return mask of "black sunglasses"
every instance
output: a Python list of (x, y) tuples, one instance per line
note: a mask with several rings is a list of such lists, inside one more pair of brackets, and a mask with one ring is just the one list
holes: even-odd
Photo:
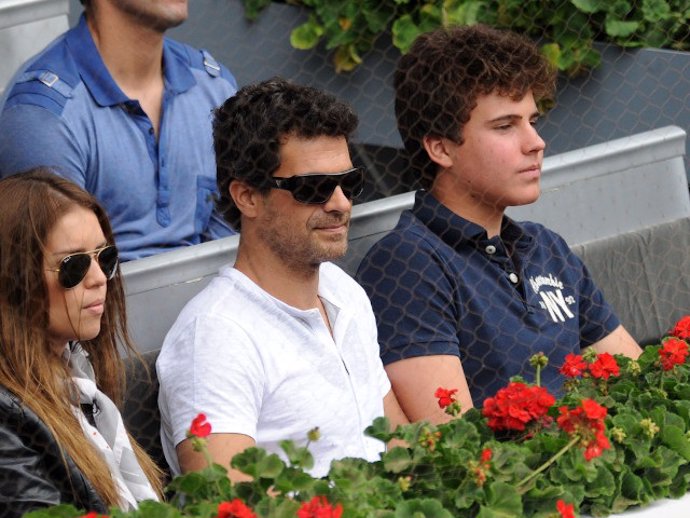
[(72, 254), (67, 256), (62, 259), (58, 268), (48, 270), (58, 272), (58, 280), (61, 286), (66, 289), (71, 289), (78, 285), (84, 279), (90, 267), (93, 256), (108, 280), (111, 280), (115, 275), (119, 261), (118, 250), (115, 245), (109, 245), (94, 250)]
[(310, 173), (284, 178), (278, 178), (274, 177), (267, 181), (270, 187), (289, 191), (297, 202), (307, 204), (324, 204), (330, 199), (338, 185), (348, 199), (354, 199), (362, 193), (364, 182), (364, 172), (362, 168), (355, 167), (345, 171), (333, 174), (315, 173)]

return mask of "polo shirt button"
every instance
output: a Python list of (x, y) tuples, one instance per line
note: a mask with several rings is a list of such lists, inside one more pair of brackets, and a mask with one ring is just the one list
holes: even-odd
[(518, 276), (515, 272), (509, 274), (509, 279), (513, 284), (517, 284), (519, 280)]
[(496, 253), (496, 247), (493, 245), (488, 245), (487, 247), (486, 245), (485, 251), (487, 254), (492, 255)]

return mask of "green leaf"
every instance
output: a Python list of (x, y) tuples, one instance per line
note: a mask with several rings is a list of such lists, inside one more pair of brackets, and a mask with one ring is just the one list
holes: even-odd
[(384, 467), (387, 471), (394, 473), (400, 473), (409, 467), (412, 463), (412, 459), (409, 451), (407, 448), (395, 447), (385, 453), (382, 458)]
[(472, 25), (479, 22), (480, 14), (481, 10), (486, 6), (486, 2), (478, 0), (461, 1), (455, 0), (444, 0), (443, 10), (444, 16), (444, 23), (447, 25)]
[(324, 29), (323, 26), (319, 24), (313, 16), (310, 16), (309, 20), (301, 25), (293, 29), (290, 36), (290, 43), (294, 48), (302, 50), (307, 50), (316, 46), (324, 33)]
[(541, 49), (543, 54), (545, 55), (547, 59), (552, 65), (557, 67), (559, 62), (561, 53), (559, 43), (550, 43), (548, 44), (542, 45)]
[(67, 504), (61, 504), (50, 508), (41, 509), (24, 514), (24, 517), (31, 518), (71, 518), (82, 515), (73, 505)]
[(422, 32), (427, 32), (440, 26), (443, 21), (443, 16), (441, 7), (435, 2), (427, 2), (420, 7), (419, 14), (419, 19), (420, 21), (419, 26)]
[(633, 473), (628, 469), (623, 473), (621, 487), (621, 496), (634, 503), (640, 503), (644, 502), (644, 485), (639, 477)]
[(639, 27), (639, 22), (635, 21), (623, 21), (607, 16), (605, 23), (605, 29), (607, 34), (615, 38), (624, 38), (629, 36), (635, 32)]
[(581, 11), (587, 13), (595, 13), (605, 11), (607, 10), (612, 0), (571, 0), (572, 4), (576, 7)]
[(285, 494), (294, 491), (302, 492), (311, 490), (315, 482), (314, 478), (300, 469), (286, 467), (275, 479), (274, 487)]
[(255, 21), (258, 17), (261, 11), (267, 6), (271, 3), (271, 0), (243, 0), (245, 11), (245, 17), (251, 21)]
[(407, 14), (396, 19), (392, 26), (392, 39), (394, 46), (398, 48), (403, 53), (407, 52), (418, 35), (422, 33), (421, 29), (414, 23), (411, 15)]
[(353, 44), (338, 46), (334, 54), (333, 61), (335, 65), (335, 69), (336, 73), (351, 71), (362, 62), (362, 60)]
[(663, 427), (661, 431), (661, 438), (664, 444), (665, 444), (675, 452), (681, 455), (685, 460), (690, 461), (690, 441), (682, 429), (677, 426), (671, 425)]
[(454, 518), (452, 514), (444, 508), (438, 500), (428, 499), (416, 499), (400, 502), (396, 507), (394, 515), (395, 518)]
[(650, 456), (648, 466), (641, 476), (645, 483), (649, 484), (656, 498), (660, 498), (668, 496), (669, 492), (668, 488), (671, 484), (678, 471), (679, 466), (683, 463), (683, 459), (677, 454), (665, 446), (659, 446)]
[[(182, 513), (174, 507), (166, 503), (150, 501), (144, 501), (139, 503), (139, 507), (137, 513), (139, 516), (149, 518), (177, 518), (182, 516)], [(111, 514), (111, 518), (115, 518), (116, 515)]]
[(645, 21), (654, 23), (666, 20), (672, 17), (672, 13), (671, 8), (666, 0), (643, 0), (641, 8)]
[(305, 447), (299, 447), (295, 445), (294, 441), (285, 440), (279, 442), (279, 444), (285, 453), (289, 461), (293, 466), (297, 466), (307, 470), (312, 468), (314, 464), (314, 458), (310, 451)]
[(374, 419), (373, 423), (364, 430), (364, 434), (373, 438), (380, 440), (385, 443), (389, 442), (393, 437), (393, 433), (391, 432), (389, 419), (385, 417), (378, 417)]
[(392, 17), (392, 13), (381, 6), (379, 2), (373, 2), (373, 8), (364, 7), (362, 13), (366, 21), (368, 30), (375, 34), (384, 31), (388, 25)]
[(593, 480), (589, 480), (585, 492), (586, 497), (593, 499), (602, 496), (611, 497), (614, 493), (615, 487), (615, 483), (613, 475), (605, 466), (599, 465), (596, 470), (596, 476)]
[(467, 478), (460, 485), (455, 492), (455, 498), (453, 503), (458, 510), (467, 510), (474, 506), (477, 502), (484, 501), (484, 490), (478, 486), (474, 480)]
[(251, 447), (234, 456), (231, 462), (232, 467), (256, 479), (261, 478), (275, 478), (282, 472), (285, 467), (285, 463), (275, 454), (268, 454), (265, 450), (255, 447)]
[(480, 437), (476, 427), (472, 422), (464, 419), (453, 419), (453, 420), (438, 427), (441, 433), (442, 439), (441, 446), (450, 450), (454, 453), (458, 453), (460, 449), (471, 450), (478, 450), (480, 443)]
[(282, 518), (293, 518), (296, 516), (300, 503), (290, 498), (281, 499), (273, 498), (267, 498), (261, 500), (255, 507), (256, 514), (261, 517)]
[(486, 506), (481, 506), (478, 518), (497, 518), (520, 517), (523, 513), (522, 499), (515, 486), (501, 482), (492, 482), (486, 488)]
[(181, 477), (176, 478), (174, 488), (178, 491), (189, 495), (193, 495), (199, 492), (203, 488), (205, 487), (208, 482), (201, 472), (190, 472)]

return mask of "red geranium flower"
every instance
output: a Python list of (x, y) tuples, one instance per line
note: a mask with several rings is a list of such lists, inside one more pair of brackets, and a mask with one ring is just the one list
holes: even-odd
[(523, 431), (529, 423), (540, 420), (545, 417), (549, 409), (555, 403), (555, 398), (543, 387), (529, 386), (519, 382), (511, 382), (508, 386), (499, 390), (494, 397), (488, 398), (484, 401), (483, 415), (488, 418), (488, 424), (494, 431), (503, 430), (510, 430)]
[(564, 364), (560, 369), (560, 373), (569, 378), (580, 376), (587, 370), (588, 364), (584, 361), (582, 355), (570, 354), (566, 355)]
[(604, 432), (605, 428), (604, 420), (607, 414), (607, 409), (591, 399), (586, 399), (582, 401), (580, 406), (572, 410), (565, 406), (559, 408), (560, 415), (557, 419), (557, 423), (564, 431), (570, 435), (576, 435), (580, 438), (579, 442), (580, 446), (584, 447), (584, 457), (588, 461), (601, 455), (604, 450), (610, 448), (610, 443)]
[(603, 451), (610, 448), (610, 443), (603, 431), (597, 431), (592, 439), (585, 443), (583, 442), (585, 448), (584, 453), (585, 460), (589, 461), (602, 455)]
[(584, 399), (581, 403), (581, 407), (585, 414), (587, 418), (593, 421), (603, 421), (607, 414), (607, 408), (601, 405), (594, 400), (590, 399)]
[(218, 507), (216, 518), (256, 518), (256, 514), (241, 500), (236, 498), (231, 501), (221, 502)]
[(564, 500), (559, 499), (556, 504), (557, 510), (562, 518), (575, 518), (574, 509), (574, 504), (566, 504)]
[(210, 423), (206, 422), (206, 417), (204, 413), (199, 413), (193, 420), (189, 431), (188, 432), (188, 436), (193, 436), (201, 438), (205, 438), (210, 434), (212, 429)]
[(486, 463), (487, 463), (492, 459), (493, 453), (491, 449), (490, 448), (486, 448), (482, 451), (481, 456), (481, 462)]
[(434, 395), (438, 400), (438, 404), (440, 408), (445, 408), (450, 405), (456, 400), (454, 395), (458, 389), (445, 389), (440, 387), (435, 391)]
[(597, 355), (596, 361), (589, 365), (589, 371), (593, 378), (607, 379), (612, 376), (618, 376), (620, 372), (620, 369), (614, 357), (608, 353), (602, 353)]
[(678, 338), (669, 338), (664, 341), (662, 346), (659, 350), (659, 356), (663, 370), (667, 371), (672, 369), (676, 365), (684, 363), (689, 353), (687, 342)]
[(690, 315), (686, 315), (679, 320), (669, 334), (678, 338), (686, 341), (690, 340)]
[(80, 517), (81, 518), (108, 518), (108, 516), (106, 515), (100, 515), (94, 511), (92, 511)]
[(315, 496), (308, 502), (304, 502), (298, 510), (297, 513), (298, 518), (340, 518), (343, 512), (342, 505), (338, 503), (335, 507), (331, 504), (330, 504), (325, 496)]

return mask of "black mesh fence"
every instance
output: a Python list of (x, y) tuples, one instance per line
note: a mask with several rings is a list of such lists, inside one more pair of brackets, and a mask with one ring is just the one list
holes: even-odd
[[(586, 264), (570, 250), (565, 241), (538, 224), (506, 224), (498, 236), (488, 236), (482, 229), (462, 219), (426, 194), (420, 194), (414, 213), (404, 213), (400, 235), (385, 237), (356, 276), (370, 296), (377, 318), (385, 363), (426, 355), (460, 356), (475, 405), (480, 405), (512, 376), (533, 371), (528, 364), (531, 354), (546, 349), (551, 361), (541, 380), (556, 391), (561, 381), (558, 370), (566, 355), (602, 339), (616, 327), (620, 312), (656, 322), (666, 320), (668, 325), (690, 309), (689, 251), (686, 223), (636, 236), (610, 236), (608, 243), (576, 250)], [(394, 116), (392, 76), (401, 51), (391, 44), (391, 34), (384, 31), (361, 56), (363, 62), (349, 72), (335, 73), (334, 54), (323, 41), (314, 50), (297, 50), (290, 45), (291, 30), (310, 19), (308, 9), (286, 3), (270, 3), (253, 23), (247, 20), (243, 3), (238, 0), (192, 0), (189, 21), (169, 32), (171, 37), (208, 50), (234, 74), (240, 86), (278, 75), (296, 82), (322, 88), (351, 103), (361, 120), (353, 146), (353, 162), (368, 170), (364, 192), (357, 204), (419, 189), (420, 177), (403, 151)], [(560, 73), (554, 107), (536, 125), (546, 144), (546, 157), (671, 125), (690, 129), (690, 57), (687, 34), (676, 28), (679, 49), (625, 48), (604, 42), (593, 43), (602, 63), (573, 75)], [(132, 426), (143, 430), (147, 448), (160, 459), (155, 411), (137, 407), (154, 404), (155, 394), (143, 388), (129, 389), (147, 396), (127, 402)], [(657, 340), (638, 321), (634, 330), (638, 340)], [(679, 16), (688, 16), (690, 3), (675, 2)], [(71, 18), (76, 20), (81, 7), (73, 0)], [(583, 215), (590, 211), (585, 201), (579, 209)], [(529, 11), (536, 24), (544, 17)], [(685, 167), (689, 171), (686, 146)], [(558, 189), (569, 189), (566, 181)]]
[[(417, 188), (416, 175), (400, 155), (402, 144), (396, 128), (393, 106), (392, 74), (400, 52), (392, 43), (390, 32), (383, 32), (373, 43), (371, 50), (362, 54), (362, 63), (350, 72), (335, 73), (334, 51), (327, 49), (324, 41), (313, 50), (297, 50), (289, 44), (292, 30), (308, 20), (310, 12), (306, 8), (279, 2), (270, 2), (253, 23), (248, 20), (242, 0), (196, 0), (189, 3), (190, 18), (181, 26), (169, 32), (170, 36), (211, 52), (215, 58), (227, 66), (241, 85), (278, 75), (327, 90), (351, 103), (361, 118), (355, 148), (355, 160), (369, 169), (369, 183), (360, 201), (368, 201)], [(673, 124), (685, 129), (690, 128), (690, 55), (686, 52), (667, 49), (627, 48), (594, 41), (594, 48), (600, 53), (601, 64), (572, 77), (561, 73), (555, 107), (540, 124), (539, 129), (547, 144), (547, 156)], [(82, 8), (77, 0), (71, 0), (71, 21), (76, 21)], [(687, 16), (688, 3), (681, 1), (675, 7), (679, 16)], [(644, 1), (622, 2), (639, 12)], [(677, 28), (678, 45), (688, 46), (687, 34), (685, 41)], [(359, 4), (357, 2), (331, 2), (335, 5)], [(583, 24), (581, 18), (573, 18), (573, 25)], [(535, 23), (543, 23), (543, 18), (535, 17)], [(537, 6), (541, 2), (526, 2)]]

